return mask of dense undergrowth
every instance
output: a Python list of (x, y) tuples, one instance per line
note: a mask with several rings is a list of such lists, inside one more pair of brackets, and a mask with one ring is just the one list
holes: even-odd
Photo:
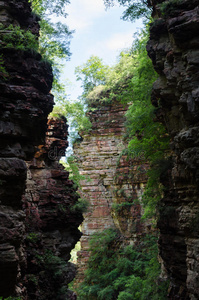
[(168, 286), (167, 282), (158, 279), (160, 272), (160, 266), (156, 258), (157, 256), (157, 237), (154, 235), (149, 235), (144, 237), (141, 242), (136, 245), (124, 245), (120, 235), (115, 229), (107, 229), (100, 233), (94, 234), (90, 242), (90, 248), (91, 252), (87, 270), (86, 269), (84, 282), (79, 285), (78, 292), (78, 299), (83, 300), (115, 300), (113, 299), (124, 300), (141, 299), (145, 300), (152, 299), (162, 300), (166, 299), (166, 294)]

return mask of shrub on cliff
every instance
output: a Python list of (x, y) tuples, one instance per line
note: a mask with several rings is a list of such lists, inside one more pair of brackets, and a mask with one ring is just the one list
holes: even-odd
[(152, 299), (162, 300), (166, 299), (167, 287), (167, 282), (161, 282), (157, 280), (160, 273), (160, 266), (157, 260), (157, 238), (151, 235), (146, 237), (136, 246), (127, 245), (125, 246), (119, 233), (113, 229), (107, 229), (102, 232), (94, 234), (91, 239), (90, 244), (90, 256), (88, 264), (88, 268), (85, 273), (85, 277), (83, 283), (80, 284), (77, 291), (79, 300), (91, 300), (95, 299), (104, 300), (111, 300), (116, 299), (120, 300), (137, 299), (141, 299), (145, 300)]

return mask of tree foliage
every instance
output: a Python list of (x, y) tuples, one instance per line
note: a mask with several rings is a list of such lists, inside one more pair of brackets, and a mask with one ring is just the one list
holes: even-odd
[(167, 286), (167, 282), (158, 282), (157, 279), (160, 273), (160, 266), (157, 259), (157, 238), (154, 236), (146, 236), (139, 245), (133, 247), (130, 245), (123, 246), (120, 234), (115, 230), (110, 228), (103, 231), (103, 232), (94, 234), (91, 239), (90, 244), (90, 256), (88, 264), (88, 268), (85, 273), (85, 277), (83, 282), (78, 288), (78, 300), (108, 300), (120, 299), (118, 300), (137, 299), (147, 300), (149, 299), (166, 300)]
[(67, 4), (71, 3), (67, 0), (55, 0), (51, 1), (45, 0), (29, 0), (32, 6), (33, 12), (40, 17), (40, 29), (39, 46), (39, 50), (43, 57), (50, 61), (53, 67), (54, 79), (54, 89), (59, 89), (60, 85), (59, 82), (59, 78), (62, 67), (63, 59), (69, 59), (71, 54), (69, 50), (70, 41), (72, 33), (66, 24), (59, 21), (52, 22), (52, 19), (57, 20), (57, 17), (67, 17), (66, 10)]
[(109, 67), (103, 64), (103, 60), (96, 56), (91, 56), (87, 61), (87, 62), (80, 66), (76, 67), (75, 71), (76, 77), (78, 81), (82, 81), (83, 93), (82, 98), (85, 99), (88, 94), (97, 86), (105, 84), (106, 80), (106, 77), (108, 74)]
[(151, 102), (151, 94), (154, 81), (158, 78), (151, 61), (147, 54), (146, 45), (148, 38), (148, 24), (146, 27), (137, 37), (133, 44), (132, 48), (126, 52), (121, 52), (116, 65), (112, 67), (103, 67), (102, 62), (99, 58), (93, 57), (82, 66), (78, 68), (78, 79), (82, 80), (84, 90), (82, 99), (86, 101), (88, 108), (92, 107), (96, 108), (107, 102), (119, 101), (121, 103), (130, 105), (126, 114), (126, 135), (125, 137), (128, 142), (128, 155), (135, 158), (145, 159), (149, 162), (151, 166), (148, 183), (144, 194), (145, 214), (147, 216), (156, 215), (156, 207), (158, 202), (162, 196), (163, 192), (163, 188), (159, 179), (162, 173), (165, 172), (165, 166), (168, 166), (167, 157), (167, 153), (169, 142), (169, 137), (163, 125), (159, 122), (155, 121), (156, 117), (156, 111), (160, 109), (159, 107), (154, 107)]
[(149, 20), (151, 15), (151, 11), (148, 5), (148, 1), (146, 0), (104, 0), (105, 5), (107, 8), (111, 6), (115, 5), (115, 3), (119, 3), (119, 5), (124, 6), (126, 9), (123, 14), (123, 20), (128, 20), (132, 22), (136, 20), (136, 19), (143, 18), (147, 20)]

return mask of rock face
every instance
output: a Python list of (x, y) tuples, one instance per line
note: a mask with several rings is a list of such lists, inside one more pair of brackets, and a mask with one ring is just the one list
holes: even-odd
[(82, 281), (89, 255), (88, 248), (90, 235), (98, 231), (108, 228), (118, 228), (124, 238), (134, 243), (144, 231), (143, 225), (140, 220), (141, 216), (141, 207), (139, 199), (143, 191), (144, 184), (146, 183), (146, 174), (147, 164), (142, 161), (134, 161), (128, 160), (125, 154), (121, 155), (122, 150), (124, 150), (126, 146), (124, 139), (125, 128), (124, 124), (125, 120), (125, 115), (127, 108), (115, 101), (111, 103), (104, 103), (88, 114), (92, 125), (92, 130), (87, 134), (82, 134), (83, 141), (75, 146), (74, 153), (76, 157), (81, 175), (85, 175), (85, 180), (81, 180), (82, 197), (87, 199), (90, 203), (89, 211), (84, 215), (85, 219), (81, 227), (83, 234), (81, 241), (81, 250), (78, 254), (78, 274), (77, 281)]
[[(60, 275), (60, 268), (63, 268), (62, 278), (54, 291), (56, 291), (72, 279), (74, 272), (71, 266), (67, 264), (68, 272), (65, 267), (70, 255), (70, 250), (81, 235), (77, 228), (83, 217), (79, 214), (69, 213), (69, 206), (78, 200), (72, 182), (68, 180), (68, 173), (58, 164), (58, 160), (67, 145), (66, 138), (68, 134), (64, 119), (58, 121), (52, 120), (48, 123), (48, 137), (46, 141), (47, 117), (53, 106), (53, 97), (50, 92), (53, 78), (51, 66), (43, 61), (40, 54), (30, 51), (24, 51), (2, 47), (0, 51), (1, 57), (1, 67), (3, 64), (4, 70), (0, 69), (0, 194), (0, 297), (7, 297), (14, 294), (24, 299), (62, 299), (63, 291), (51, 298), (46, 292), (50, 284), (49, 293), (56, 284)], [(37, 17), (32, 14), (28, 0), (9, 0), (0, 2), (0, 22), (7, 26), (11, 24), (20, 26), (24, 29), (29, 29), (38, 36), (39, 28)], [(52, 275), (49, 280), (42, 278), (42, 267), (48, 260), (48, 273)], [(39, 267), (34, 260), (36, 255), (40, 263)], [(36, 294), (35, 286), (40, 287)], [(56, 276), (51, 270), (57, 271)], [(44, 249), (49, 253), (44, 253)], [(65, 265), (60, 263), (65, 261)], [(44, 276), (47, 272), (43, 272)]]
[[(33, 156), (35, 150), (35, 146), (44, 139), (47, 116), (52, 109), (53, 101), (53, 97), (49, 92), (52, 85), (52, 72), (50, 66), (43, 63), (40, 56), (11, 49), (1, 49), (1, 53), (6, 71), (9, 75), (5, 80), (1, 75), (0, 86), (1, 93), (0, 98), (0, 134), (1, 138), (0, 149), (0, 223), (0, 296), (9, 296), (14, 292), (16, 283), (24, 273), (26, 262), (24, 246), (25, 227), (24, 224), (25, 215), (22, 210), (22, 195), (25, 189), (27, 170), (25, 160)], [(6, 1), (6, 3), (1, 1), (0, 5), (1, 11), (0, 21), (6, 25), (12, 23), (20, 24), (21, 19), (25, 27), (29, 22), (28, 20), (32, 18), (30, 7), (27, 1)], [(21, 18), (22, 9), (25, 15)], [(33, 23), (30, 22), (30, 28)]]
[(81, 213), (75, 213), (70, 208), (77, 202), (78, 198), (77, 194), (73, 187), (73, 182), (68, 179), (69, 174), (58, 162), (61, 156), (65, 155), (65, 149), (68, 144), (67, 139), (68, 132), (65, 118), (59, 119), (50, 119), (48, 122), (48, 128), (46, 142), (44, 145), (39, 146), (39, 150), (32, 161), (28, 163), (29, 168), (26, 193), (23, 200), (23, 204), (26, 215), (26, 226), (27, 236), (26, 240), (27, 250), (27, 269), (25, 279), (29, 299), (72, 299), (73, 295), (67, 290), (67, 285), (75, 277), (75, 269), (73, 265), (67, 261), (70, 259), (70, 253), (79, 239), (81, 235), (78, 228), (83, 219)]
[(199, 136), (199, 71), (198, 73), (199, 61), (199, 0), (163, 1), (149, 1), (153, 7), (154, 24), (153, 22), (150, 32), (150, 39), (147, 49), (154, 65), (155, 70), (160, 74), (159, 78), (154, 85), (153, 94), (153, 102), (155, 106), (160, 101), (165, 124), (171, 137), (171, 141), (173, 165), (171, 172), (170, 180), (163, 182), (167, 187), (167, 191), (163, 200), (159, 223), (160, 233), (159, 247), (161, 256), (171, 281), (170, 292), (169, 299), (198, 299), (199, 291), (199, 267), (198, 260), (199, 252), (198, 227), (199, 221), (198, 186), (199, 170), (198, 172)]

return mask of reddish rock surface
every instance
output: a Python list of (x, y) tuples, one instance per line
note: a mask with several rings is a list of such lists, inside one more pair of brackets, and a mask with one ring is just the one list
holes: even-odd
[(83, 220), (81, 213), (72, 212), (71, 207), (78, 201), (78, 196), (73, 186), (73, 182), (68, 178), (69, 174), (58, 161), (64, 155), (67, 144), (68, 146), (67, 138), (68, 134), (66, 121), (63, 117), (59, 119), (49, 119), (46, 141), (44, 145), (39, 146), (39, 150), (32, 161), (28, 162), (29, 169), (27, 183), (26, 193), (23, 200), (26, 217), (26, 224), (27, 236), (26, 240), (27, 250), (27, 267), (25, 281), (27, 287), (28, 299), (53, 299), (72, 299), (72, 294), (67, 289), (67, 285), (75, 277), (75, 268), (72, 264), (67, 262), (70, 258), (70, 253), (79, 239), (81, 235), (78, 227)]
[(83, 141), (79, 144), (75, 146), (74, 152), (79, 166), (80, 174), (85, 175), (85, 180), (81, 181), (81, 195), (89, 201), (90, 205), (88, 212), (84, 215), (85, 219), (81, 228), (83, 235), (81, 239), (81, 251), (78, 252), (78, 271), (77, 282), (82, 281), (89, 255), (88, 248), (90, 235), (94, 233), (110, 227), (118, 229), (123, 237), (129, 242), (135, 242), (142, 235), (146, 228), (141, 221), (141, 205), (139, 201), (142, 192), (147, 179), (146, 174), (147, 164), (140, 160), (136, 161), (128, 160), (126, 156), (120, 154), (124, 150), (126, 146), (124, 139), (125, 128), (124, 124), (125, 120), (125, 115), (127, 108), (116, 101), (112, 103), (104, 103), (88, 114), (92, 125), (92, 130), (87, 134), (82, 134)]
[(168, 172), (168, 178), (163, 178), (163, 184), (167, 187), (164, 199), (162, 199), (160, 218), (159, 222), (160, 234), (159, 246), (161, 256), (171, 281), (169, 299), (198, 299), (199, 291), (199, 268), (198, 259), (199, 253), (198, 242), (198, 227), (198, 213), (199, 209), (198, 198), (199, 193), (198, 186), (199, 121), (199, 94), (198, 90), (199, 80), (198, 68), (199, 64), (199, 0), (163, 1), (152, 1), (154, 21), (150, 30), (150, 39), (147, 49), (156, 70), (160, 74), (159, 78), (154, 85), (152, 102), (156, 105), (160, 101), (166, 126), (171, 137), (172, 159), (173, 165)]

